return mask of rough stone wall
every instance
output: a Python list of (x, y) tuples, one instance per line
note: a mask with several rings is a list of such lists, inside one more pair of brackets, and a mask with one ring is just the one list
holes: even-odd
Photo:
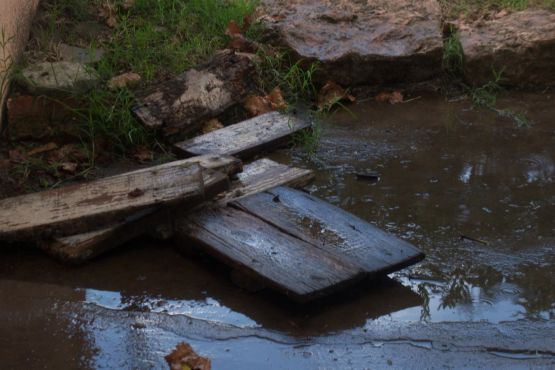
[[(31, 23), (33, 19), (39, 0), (0, 0), (0, 30), (10, 42), (7, 48), (0, 51), (0, 61), (8, 57), (12, 60), (16, 60), (19, 54), (23, 49), (28, 38)], [(1, 128), (7, 86), (0, 86), (0, 126)], [(2, 62), (0, 65), (0, 83), (5, 80), (6, 72)]]

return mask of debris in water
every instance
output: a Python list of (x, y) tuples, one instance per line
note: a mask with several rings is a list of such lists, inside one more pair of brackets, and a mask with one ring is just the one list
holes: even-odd
[(369, 171), (365, 172), (358, 172), (355, 174), (357, 178), (358, 179), (363, 180), (367, 180), (375, 182), (379, 181), (380, 175), (378, 172), (374, 171)]
[(199, 356), (192, 348), (188, 343), (182, 342), (176, 346), (176, 349), (171, 353), (165, 357), (166, 360), (171, 370), (211, 370), (211, 363), (210, 359), (203, 357)]
[(462, 240), (467, 240), (475, 242), (488, 246), (490, 245), (489, 242), (479, 239), (474, 238), (469, 236), (463, 235), (461, 233), (460, 238)]
[(335, 82), (333, 81), (327, 81), (325, 85), (321, 88), (318, 94), (317, 101), (317, 105), (320, 110), (330, 108), (335, 104), (339, 102), (344, 101), (355, 102), (356, 98), (348, 93), (345, 89)]

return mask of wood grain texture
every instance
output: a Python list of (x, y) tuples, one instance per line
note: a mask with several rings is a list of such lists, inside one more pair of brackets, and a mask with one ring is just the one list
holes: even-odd
[(298, 188), (305, 186), (314, 179), (314, 174), (311, 170), (287, 166), (265, 158), (253, 162), (245, 166), (242, 172), (238, 174), (238, 179), (231, 184), (230, 191), (226, 192), (222, 198), (218, 200), (218, 204), (225, 205), (229, 202), (282, 185)]
[[(83, 233), (50, 239), (38, 240), (37, 246), (62, 262), (76, 264), (85, 262), (124, 243), (148, 232), (155, 225), (168, 222), (175, 215), (160, 207), (153, 207), (128, 216), (114, 223), (104, 225), (98, 229)], [(213, 196), (227, 189), (227, 181), (222, 184), (216, 177), (210, 176), (211, 171), (220, 171), (230, 176), (242, 170), (242, 162), (237, 158), (228, 156), (206, 155), (168, 163), (158, 166), (158, 168), (170, 168), (174, 163), (187, 164), (199, 164), (203, 169), (205, 198)], [(187, 208), (194, 205), (194, 201), (180, 206), (180, 213), (185, 213)]]
[(381, 275), (398, 270), (421, 260), (424, 256), (417, 248), (406, 242), (382, 231), (355, 216), (301, 191), (281, 186), (266, 191), (238, 199), (225, 207), (201, 210), (190, 215), (180, 232), (203, 250), (217, 257), (227, 264), (261, 280), (266, 284), (300, 302), (304, 302), (334, 291), (366, 277)]
[(236, 268), (247, 270), (263, 279), (266, 284), (299, 301), (303, 301), (325, 293), (329, 288), (357, 278), (361, 271), (349, 261), (338, 259), (332, 254), (315, 248), (303, 241), (281, 231), (252, 215), (229, 207), (220, 207), (215, 209), (206, 209), (191, 216), (188, 220), (188, 232), (193, 242), (197, 243), (210, 253)]
[(384, 274), (395, 271), (420, 261), (424, 256), (421, 251), (409, 243), (386, 232), (343, 210), (306, 193), (286, 187), (279, 187), (238, 200), (232, 206), (252, 214), (270, 224), (320, 249), (352, 260), (368, 274)]
[(173, 146), (178, 150), (189, 156), (208, 154), (234, 155), (243, 158), (250, 156), (284, 142), (294, 133), (308, 128), (311, 126), (310, 122), (277, 112), (271, 112), (197, 137), (192, 139), (177, 143)]
[[(203, 169), (196, 163), (175, 163), (171, 166), (163, 165), (85, 183), (7, 199), (0, 201), (0, 239), (9, 241), (30, 239), (58, 235), (69, 235), (93, 229), (103, 224), (114, 222), (124, 216), (153, 206), (169, 204), (195, 197), (202, 197), (204, 193)], [(220, 173), (211, 173), (214, 179), (224, 180)]]

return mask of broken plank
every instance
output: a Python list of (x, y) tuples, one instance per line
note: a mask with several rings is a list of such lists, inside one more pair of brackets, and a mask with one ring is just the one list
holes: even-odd
[(220, 207), (212, 209), (205, 209), (187, 218), (187, 232), (192, 242), (200, 246), (209, 253), (221, 259), (226, 263), (238, 269), (245, 270), (260, 277), (265, 284), (299, 301), (305, 301), (324, 294), (330, 289), (358, 279), (361, 275), (360, 269), (349, 260), (339, 259), (333, 254), (315, 248), (304, 241), (282, 232), (260, 219), (240, 210), (229, 207)]
[(139, 105), (133, 109), (134, 114), (147, 128), (155, 130), (170, 141), (176, 141), (200, 129), (205, 121), (222, 113), (227, 109), (240, 102), (251, 90), (254, 65), (248, 56), (228, 50), (225, 50), (217, 53), (209, 63), (189, 70), (173, 79), (154, 87), (150, 94), (139, 100)]
[[(168, 222), (168, 212), (160, 210), (158, 206), (128, 216), (114, 223), (107, 224), (93, 231), (72, 235), (39, 240), (37, 246), (54, 257), (65, 262), (75, 264), (84, 262), (139, 236), (144, 234), (155, 225)], [(205, 155), (160, 165), (158, 168), (168, 168), (177, 163), (184, 164), (199, 164), (203, 169), (208, 170), (220, 171), (230, 176), (242, 170), (242, 162), (233, 156)], [(204, 181), (206, 196), (213, 196), (225, 189), (220, 187), (208, 176)], [(203, 176), (209, 175), (207, 171), (203, 171)]]
[[(0, 240), (8, 241), (25, 240), (54, 236), (69, 235), (87, 231), (117, 220), (122, 217), (154, 206), (174, 203), (194, 198), (202, 198), (204, 193), (203, 169), (196, 163), (176, 163), (171, 166), (163, 165), (89, 182), (6, 199), (0, 201)], [(227, 182), (227, 176), (214, 171), (208, 177), (216, 183)]]
[(264, 158), (253, 162), (245, 166), (243, 172), (240, 173), (237, 180), (231, 184), (230, 191), (226, 192), (222, 198), (217, 203), (224, 205), (234, 200), (250, 195), (270, 189), (277, 186), (286, 185), (297, 188), (303, 187), (313, 180), (315, 174), (311, 170), (293, 167), (278, 163), (269, 159)]
[(369, 275), (386, 274), (406, 267), (423, 259), (424, 255), (421, 251), (409, 243), (391, 234), (385, 232), (363, 220), (343, 210), (306, 193), (286, 187), (279, 187), (235, 201), (232, 206), (247, 212), (259, 218), (281, 230), (322, 250), (344, 258), (349, 258), (354, 261)]
[(311, 126), (310, 122), (288, 115), (277, 112), (270, 112), (242, 122), (181, 142), (175, 144), (174, 147), (179, 151), (189, 156), (208, 154), (212, 154), (233, 155), (245, 158), (284, 142), (293, 134), (301, 130), (307, 129)]

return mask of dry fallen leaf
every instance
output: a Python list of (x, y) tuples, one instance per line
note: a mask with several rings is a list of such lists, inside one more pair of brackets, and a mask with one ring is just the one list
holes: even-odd
[(228, 44), (227, 48), (240, 52), (253, 53), (257, 51), (258, 49), (258, 45), (252, 41), (248, 40), (243, 36), (239, 34), (234, 36), (233, 37)]
[(203, 125), (202, 132), (205, 134), (222, 128), (225, 126), (217, 119), (212, 119), (208, 121)]
[(112, 78), (108, 81), (107, 85), (109, 89), (114, 90), (119, 88), (130, 87), (136, 86), (141, 80), (141, 76), (139, 74), (132, 72), (127, 72)]
[(124, 0), (122, 6), (124, 10), (128, 10), (132, 8), (135, 4), (135, 0)]
[(72, 174), (76, 173), (78, 167), (78, 163), (72, 162), (62, 162), (60, 168), (64, 171)]
[(400, 91), (395, 91), (391, 92), (382, 92), (378, 94), (375, 98), (377, 102), (393, 104), (401, 103), (404, 101), (404, 97)]
[(285, 109), (289, 106), (283, 97), (281, 90), (279, 87), (275, 87), (266, 98), (269, 100), (271, 105), (272, 109), (276, 110), (280, 110)]
[(147, 146), (143, 145), (137, 145), (132, 149), (131, 154), (135, 159), (141, 162), (146, 162), (151, 161), (154, 159), (154, 155), (153, 151), (148, 148)]
[(244, 103), (244, 107), (251, 116), (257, 116), (266, 113), (273, 111), (272, 105), (270, 101), (267, 97), (259, 96), (249, 96)]
[(105, 1), (100, 7), (98, 11), (99, 16), (105, 21), (106, 25), (107, 25), (112, 28), (116, 26), (117, 22), (114, 5), (110, 2), (109, 1)]
[(27, 153), (29, 155), (27, 156), (32, 156), (36, 154), (39, 154), (57, 149), (58, 147), (57, 143), (51, 142), (34, 148)]
[(242, 35), (242, 31), (241, 29), (234, 20), (231, 20), (229, 23), (227, 28), (225, 32), (227, 36), (233, 37), (238, 35)]
[(211, 363), (210, 359), (202, 357), (195, 353), (191, 346), (189, 344), (182, 342), (176, 346), (176, 349), (170, 354), (165, 357), (166, 361), (168, 364), (171, 370), (183, 370), (187, 369), (194, 370), (211, 370)]
[(334, 104), (340, 101), (349, 100), (347, 101), (353, 102), (356, 100), (355, 97), (347, 93), (345, 89), (336, 83), (332, 81), (327, 81), (325, 85), (321, 88), (318, 94), (317, 101), (317, 105), (319, 109), (329, 108)]

